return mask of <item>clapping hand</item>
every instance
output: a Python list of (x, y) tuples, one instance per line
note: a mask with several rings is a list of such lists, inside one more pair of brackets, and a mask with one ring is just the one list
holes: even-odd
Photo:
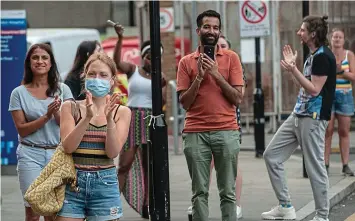
[(113, 115), (113, 111), (121, 96), (123, 96), (122, 94), (114, 93), (112, 96), (108, 95), (106, 97), (106, 104), (104, 110), (104, 111), (107, 121), (112, 120), (114, 116)]
[(285, 60), (288, 63), (294, 63), (295, 65), (297, 57), (297, 53), (296, 49), (294, 54), (290, 45), (285, 45), (283, 49), (284, 62)]
[(47, 109), (47, 113), (46, 114), (49, 119), (55, 114), (58, 112), (61, 106), (61, 101), (58, 96), (59, 95), (56, 95), (54, 101), (49, 104)]
[(297, 52), (296, 50), (294, 54), (292, 50), (292, 49), (289, 45), (285, 45), (283, 49), (283, 54), (284, 60), (281, 60), (281, 65), (283, 69), (289, 72), (293, 72), (296, 66)]
[(84, 92), (86, 93), (86, 118), (87, 118), (91, 119), (94, 115), (92, 105), (93, 107), (92, 94), (88, 91)]

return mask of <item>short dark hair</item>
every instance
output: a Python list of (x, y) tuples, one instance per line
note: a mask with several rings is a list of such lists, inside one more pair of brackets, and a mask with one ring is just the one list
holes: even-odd
[(205, 11), (198, 15), (197, 19), (196, 20), (197, 26), (199, 29), (202, 25), (202, 21), (204, 17), (214, 17), (219, 19), (219, 28), (221, 29), (222, 24), (221, 21), (220, 14), (217, 12), (213, 10), (208, 10), (206, 11)]
[(325, 15), (321, 17), (319, 16), (308, 16), (303, 19), (303, 21), (306, 25), (308, 32), (315, 32), (315, 46), (318, 47), (322, 45), (329, 45), (328, 38), (327, 39), (328, 31), (328, 23), (326, 20), (329, 18), (327, 17), (329, 16)]

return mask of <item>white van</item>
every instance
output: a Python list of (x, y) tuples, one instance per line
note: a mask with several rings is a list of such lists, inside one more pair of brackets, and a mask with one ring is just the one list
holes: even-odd
[(46, 43), (51, 45), (56, 62), (57, 62), (58, 70), (61, 76), (61, 80), (64, 81), (73, 64), (76, 52), (79, 45), (82, 41), (89, 40), (96, 40), (100, 43), (100, 35), (97, 29), (92, 29), (42, 29), (33, 29), (29, 28), (31, 29), (27, 29), (27, 48), (29, 49), (30, 46), (37, 43)]

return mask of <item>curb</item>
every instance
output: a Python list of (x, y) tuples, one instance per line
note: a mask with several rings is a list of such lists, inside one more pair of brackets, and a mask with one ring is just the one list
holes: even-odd
[[(253, 146), (241, 146), (240, 149), (240, 151), (255, 151), (255, 147)], [(340, 154), (340, 148), (337, 146), (333, 146), (331, 149), (331, 154)], [(355, 146), (351, 146), (349, 149), (349, 154), (355, 154)], [(302, 153), (301, 149), (299, 147), (293, 152), (296, 153)]]
[[(328, 193), (329, 197), (329, 203), (330, 208), (331, 208), (337, 204), (347, 196), (355, 190), (355, 178), (353, 177), (346, 177), (330, 188)], [(314, 217), (315, 213), (315, 209), (314, 200), (310, 201), (310, 202), (300, 209), (296, 211), (297, 220), (302, 221), (310, 220)]]

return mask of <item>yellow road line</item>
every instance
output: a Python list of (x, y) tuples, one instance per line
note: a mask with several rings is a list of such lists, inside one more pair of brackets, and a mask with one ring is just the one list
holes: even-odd
[(355, 221), (355, 213), (350, 216), (345, 220), (343, 221)]

